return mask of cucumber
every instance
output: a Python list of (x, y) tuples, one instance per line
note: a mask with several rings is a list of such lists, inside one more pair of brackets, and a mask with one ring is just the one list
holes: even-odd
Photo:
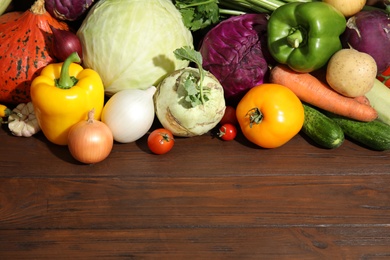
[(320, 146), (326, 148), (333, 149), (339, 147), (343, 143), (345, 138), (344, 133), (340, 126), (331, 119), (321, 112), (315, 108), (307, 104), (303, 104), (305, 117), (302, 129), (302, 132), (307, 135), (310, 139)]
[(377, 119), (373, 121), (367, 122), (358, 121), (337, 115), (328, 113), (330, 114), (326, 114), (339, 125), (343, 130), (345, 135), (354, 141), (364, 145), (369, 148), (373, 150), (382, 151), (390, 149), (390, 125), (387, 124)]

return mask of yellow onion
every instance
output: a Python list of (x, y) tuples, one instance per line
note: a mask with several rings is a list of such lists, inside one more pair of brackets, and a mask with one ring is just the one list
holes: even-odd
[(72, 156), (77, 160), (83, 163), (90, 164), (97, 163), (107, 158), (111, 151), (113, 147), (113, 135), (110, 129), (107, 125), (100, 121), (94, 119), (94, 108), (88, 114), (88, 118), (86, 121), (82, 121), (73, 125), (69, 131), (68, 138), (68, 148)]

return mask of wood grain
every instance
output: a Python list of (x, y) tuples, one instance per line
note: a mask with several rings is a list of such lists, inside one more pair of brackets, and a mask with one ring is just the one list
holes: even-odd
[(82, 165), (71, 157), (66, 147), (51, 145), (41, 133), (31, 138), (13, 137), (4, 126), (0, 130), (0, 226), (0, 259), (191, 259), (390, 259), (390, 152), (373, 151), (347, 140), (341, 147), (335, 150), (322, 149), (310, 143), (303, 135), (299, 135), (281, 148), (267, 150), (253, 146), (240, 136), (233, 142), (224, 142), (210, 135), (190, 138), (177, 138), (173, 151), (163, 156), (152, 155), (147, 149), (145, 137), (136, 142), (128, 144), (115, 144), (112, 153), (105, 161), (92, 165)]

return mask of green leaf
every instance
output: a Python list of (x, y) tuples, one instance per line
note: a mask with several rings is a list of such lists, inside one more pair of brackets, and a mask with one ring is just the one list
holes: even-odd
[(183, 86), (187, 93), (185, 100), (190, 103), (192, 107), (197, 105), (202, 104), (209, 100), (207, 94), (209, 91), (209, 89), (203, 87), (203, 81), (205, 76), (205, 72), (202, 66), (202, 58), (201, 54), (188, 46), (184, 46), (184, 47), (174, 50), (174, 55), (175, 53), (176, 58), (193, 62), (197, 65), (199, 72), (199, 81), (195, 76), (190, 73), (187, 77), (184, 82)]
[(187, 46), (184, 46), (184, 47), (177, 49), (174, 51), (175, 57), (182, 60), (186, 60), (192, 62), (193, 62), (200, 68), (202, 68), (202, 57), (200, 53), (191, 48)]
[(201, 104), (202, 103), (199, 95), (199, 91), (198, 87), (196, 83), (197, 80), (196, 79), (193, 75), (189, 73), (185, 81), (183, 86), (187, 94), (185, 98), (185, 101), (189, 103), (192, 106), (190, 107), (194, 107)]
[(181, 12), (184, 25), (188, 28), (192, 26), (194, 17), (194, 10), (192, 9), (186, 9), (179, 11)]
[(182, 16), (185, 26), (192, 31), (196, 31), (207, 27), (213, 24), (215, 24), (220, 21), (219, 15), (219, 11), (218, 0), (176, 0), (178, 1), (173, 1), (176, 7), (180, 12)]

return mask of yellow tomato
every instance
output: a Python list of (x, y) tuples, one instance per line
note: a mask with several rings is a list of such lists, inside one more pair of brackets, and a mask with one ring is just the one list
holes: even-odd
[(274, 148), (279, 147), (291, 140), (301, 129), (304, 121), (304, 110), (300, 100), (291, 90), (284, 86), (277, 84), (270, 84), (266, 83), (254, 87), (248, 91), (238, 104), (236, 110), (237, 119), (239, 123), (242, 132), (247, 139), (255, 144), (264, 148)]

